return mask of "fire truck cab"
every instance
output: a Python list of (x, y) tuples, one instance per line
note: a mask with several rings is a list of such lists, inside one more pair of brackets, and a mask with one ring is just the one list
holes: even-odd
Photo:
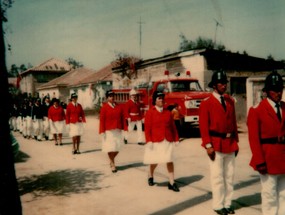
[[(190, 71), (186, 72), (186, 76), (181, 78), (178, 74), (174, 77), (169, 78), (168, 71), (165, 72), (166, 77), (160, 80), (155, 81), (151, 83), (148, 83), (135, 87), (139, 94), (139, 101), (143, 104), (145, 112), (151, 107), (152, 103), (152, 96), (153, 92), (158, 91), (162, 91), (165, 95), (165, 107), (169, 109), (177, 103), (181, 115), (182, 126), (198, 126), (199, 120), (199, 108), (201, 101), (210, 96), (210, 92), (205, 92), (201, 87), (199, 83), (198, 79), (190, 77)], [(132, 89), (114, 89), (115, 95), (115, 101), (122, 104), (129, 100), (129, 91)]]

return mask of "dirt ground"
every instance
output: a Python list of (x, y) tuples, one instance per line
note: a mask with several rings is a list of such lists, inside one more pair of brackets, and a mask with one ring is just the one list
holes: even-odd
[[(98, 118), (94, 116), (88, 116), (84, 135), (82, 136), (81, 155), (73, 155), (71, 138), (64, 134), (63, 146), (55, 146), (53, 141), (44, 141), (38, 142), (33, 139), (26, 139), (18, 132), (13, 132), (20, 145), (20, 152), (15, 163), (16, 172), (24, 215), (77, 215), (110, 214), (200, 214), (215, 214), (211, 208), (211, 191), (209, 177), (208, 161), (204, 150), (200, 147), (201, 141), (199, 137), (189, 138), (182, 141), (179, 146), (175, 148), (175, 177), (181, 192), (176, 193), (167, 189), (168, 176), (165, 165), (159, 165), (155, 174), (156, 185), (152, 187), (147, 186), (147, 176), (148, 168), (142, 162), (144, 147), (135, 143), (136, 134), (132, 134), (128, 144), (124, 145), (116, 160), (119, 171), (115, 174), (111, 172), (106, 154), (101, 151), (101, 142), (98, 132)], [(240, 136), (240, 151), (237, 161), (237, 165), (234, 204), (237, 214), (254, 215), (261, 214), (260, 205), (260, 187), (258, 175), (248, 166), (250, 155), (247, 139), (246, 127), (242, 126)]]

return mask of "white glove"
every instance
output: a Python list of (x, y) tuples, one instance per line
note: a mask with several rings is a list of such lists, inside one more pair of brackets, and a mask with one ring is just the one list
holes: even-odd
[(149, 150), (153, 150), (153, 143), (151, 142), (147, 142), (146, 146)]

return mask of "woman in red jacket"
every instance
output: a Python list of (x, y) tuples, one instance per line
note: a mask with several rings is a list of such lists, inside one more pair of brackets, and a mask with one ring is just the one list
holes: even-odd
[(83, 123), (86, 123), (86, 120), (84, 112), (82, 106), (77, 101), (78, 97), (76, 93), (72, 93), (71, 96), (71, 102), (67, 105), (66, 112), (66, 124), (69, 125), (69, 134), (72, 138), (73, 144), (73, 154), (80, 154), (79, 148), (81, 136), (83, 133)]
[(102, 151), (107, 153), (110, 161), (110, 166), (113, 173), (117, 172), (115, 164), (115, 158), (118, 154), (121, 148), (124, 143), (123, 136), (123, 131), (126, 127), (124, 123), (125, 122), (124, 117), (124, 113), (122, 107), (114, 101), (114, 92), (110, 91), (107, 91), (106, 94), (107, 103), (104, 104), (100, 111), (100, 119), (99, 134), (101, 134), (103, 142), (102, 143)]
[[(62, 145), (62, 135), (64, 131), (65, 127), (65, 114), (64, 110), (59, 104), (59, 99), (56, 99), (56, 98), (52, 100), (52, 105), (48, 110), (48, 118), (50, 126), (51, 132), (53, 135), (55, 141), (55, 145)], [(58, 142), (59, 140), (59, 144)]]
[(144, 164), (150, 164), (150, 169), (148, 181), (149, 186), (154, 186), (154, 181), (153, 177), (154, 175), (154, 171), (158, 164), (159, 163), (166, 163), (169, 175), (169, 179), (168, 188), (176, 192), (180, 192), (178, 187), (174, 180), (174, 176), (173, 151), (174, 144), (178, 143), (179, 139), (175, 124), (172, 116), (170, 111), (163, 108), (164, 104), (164, 94), (160, 92), (156, 91), (153, 95), (153, 105), (146, 114), (145, 119), (145, 131), (146, 143), (144, 157)]

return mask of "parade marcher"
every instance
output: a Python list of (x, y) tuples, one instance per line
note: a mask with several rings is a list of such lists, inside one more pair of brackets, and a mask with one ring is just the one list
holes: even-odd
[(207, 155), (209, 156), (210, 172), (210, 177), (213, 196), (212, 206), (214, 211), (218, 214), (226, 215), (235, 213), (232, 207), (232, 200), (234, 184), (235, 157), (237, 154), (239, 149), (238, 144), (238, 135), (234, 99), (225, 93), (227, 89), (227, 85), (228, 81), (225, 71), (217, 71), (212, 74), (212, 79), (208, 86), (213, 89), (213, 93), (206, 99), (201, 102), (199, 110), (199, 124), (202, 141), (202, 147), (206, 149)]
[(71, 102), (67, 105), (66, 112), (66, 123), (69, 127), (69, 134), (72, 138), (73, 145), (73, 149), (72, 153), (75, 154), (80, 154), (79, 146), (80, 146), (81, 135), (83, 134), (84, 130), (83, 123), (87, 123), (86, 122), (85, 114), (81, 105), (77, 102), (78, 98), (77, 94), (72, 92), (71, 97)]
[(34, 137), (37, 141), (41, 141), (42, 140), (43, 128), (43, 111), (41, 103), (41, 99), (39, 98), (37, 98), (32, 108), (32, 112), (33, 128), (33, 133)]
[(128, 141), (129, 132), (134, 131), (134, 130), (136, 126), (136, 131), (137, 143), (140, 145), (144, 145), (144, 135), (142, 127), (143, 112), (142, 111), (143, 106), (138, 99), (138, 92), (134, 89), (132, 89), (129, 94), (130, 95), (130, 99), (126, 102), (125, 107), (125, 117), (128, 123), (128, 132), (124, 132), (126, 133), (125, 138)]
[(33, 132), (32, 115), (32, 110), (33, 104), (31, 100), (25, 99), (22, 106), (21, 110), (22, 114), (22, 135), (26, 138), (30, 139)]
[(48, 118), (50, 126), (51, 131), (50, 131), (53, 136), (55, 143), (55, 145), (62, 145), (62, 136), (65, 129), (65, 114), (64, 110), (59, 104), (59, 99), (56, 99), (56, 98), (52, 100), (52, 106), (49, 108), (48, 113)]
[(177, 145), (179, 141), (178, 133), (176, 129), (174, 121), (170, 111), (164, 108), (164, 96), (165, 96), (162, 92), (156, 91), (153, 93), (152, 102), (153, 106), (147, 112), (145, 118), (145, 134), (146, 142), (143, 163), (145, 164), (149, 164), (149, 173), (148, 182), (149, 186), (154, 186), (154, 172), (157, 165), (162, 163), (166, 163), (167, 168), (169, 177), (168, 189), (176, 192), (180, 191), (177, 185), (174, 180), (174, 145)]
[(10, 129), (14, 131), (17, 131), (18, 130), (17, 125), (17, 120), (19, 113), (18, 107), (15, 102), (12, 106), (11, 110), (10, 111), (10, 116), (9, 121)]
[(51, 106), (50, 102), (50, 98), (49, 96), (45, 96), (43, 99), (42, 107), (43, 111), (43, 135), (46, 140), (52, 140), (53, 138), (53, 136), (51, 132), (49, 131), (51, 130), (49, 121), (48, 116), (48, 111)]
[(110, 163), (110, 167), (113, 173), (118, 172), (115, 164), (115, 158), (118, 154), (122, 147), (123, 143), (123, 132), (126, 127), (124, 116), (124, 111), (122, 107), (115, 102), (114, 97), (114, 92), (110, 90), (106, 92), (106, 97), (107, 101), (102, 107), (100, 111), (100, 120), (99, 133), (102, 137), (102, 152), (107, 152)]
[(285, 103), (281, 101), (283, 90), (283, 81), (281, 75), (274, 71), (266, 77), (264, 91), (267, 95), (267, 98), (263, 99), (259, 104), (250, 108), (247, 119), (248, 132), (249, 142), (252, 154), (250, 165), (253, 169), (259, 172), (261, 184), (262, 210), (263, 215), (285, 215), (285, 135)]

